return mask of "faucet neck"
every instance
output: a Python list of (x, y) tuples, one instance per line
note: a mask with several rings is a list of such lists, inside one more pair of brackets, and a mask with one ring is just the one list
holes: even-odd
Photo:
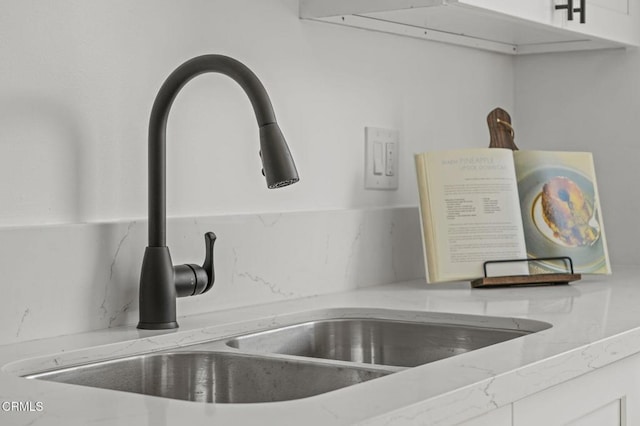
[(197, 57), (187, 61), (170, 74), (159, 90), (152, 108), (149, 127), (148, 144), (149, 202), (149, 247), (166, 247), (166, 129), (169, 112), (175, 98), (184, 85), (198, 75), (208, 72), (221, 73), (231, 78), (241, 86), (250, 99), (259, 127), (265, 126), (276, 122), (275, 116), (270, 100), (264, 87), (254, 73), (240, 62), (227, 56), (210, 54)]

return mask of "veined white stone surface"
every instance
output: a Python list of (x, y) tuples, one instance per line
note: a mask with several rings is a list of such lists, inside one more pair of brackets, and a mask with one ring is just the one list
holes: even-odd
[[(204, 233), (211, 230), (217, 234), (215, 253), (216, 282), (212, 290), (201, 296), (178, 299), (178, 317), (229, 308), (310, 296), (422, 277), (424, 272), (417, 208), (389, 208), (384, 209), (326, 211), (168, 219), (167, 240), (174, 264), (191, 263), (202, 264), (204, 257)], [(142, 258), (147, 242), (147, 221), (9, 228), (0, 228), (0, 270), (3, 295), (0, 299), (0, 344), (75, 333), (138, 323), (138, 285)]]
[[(636, 308), (640, 304), (639, 268), (617, 269), (614, 276), (588, 277), (570, 286), (540, 287), (485, 290), (471, 289), (467, 283), (428, 286), (421, 280), (362, 288), (337, 293), (224, 310), (182, 318), (178, 331), (143, 331), (126, 326), (68, 336), (24, 342), (0, 347), (0, 401), (42, 401), (44, 411), (30, 413), (0, 412), (0, 423), (11, 425), (103, 424), (116, 425), (189, 423), (194, 424), (292, 425), (365, 424), (377, 425), (416, 424), (452, 425), (640, 352), (640, 317)], [(429, 312), (443, 312), (533, 319), (551, 323), (553, 327), (540, 332), (317, 396), (293, 401), (257, 404), (202, 404), (19, 378), (26, 370), (65, 365), (165, 348), (272, 327), (311, 315), (339, 315), (345, 308), (384, 309)]]

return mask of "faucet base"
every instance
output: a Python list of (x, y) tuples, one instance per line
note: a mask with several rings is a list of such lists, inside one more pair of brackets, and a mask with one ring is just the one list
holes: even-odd
[(169, 248), (165, 247), (147, 247), (144, 255), (141, 274), (139, 294), (139, 304), (140, 314), (138, 328), (156, 330), (177, 328), (176, 313), (176, 291), (174, 281), (174, 271), (170, 255)]
[(179, 327), (177, 321), (172, 321), (174, 322), (157, 323), (153, 323), (139, 322), (137, 326), (138, 329), (156, 330), (173, 329), (174, 329)]

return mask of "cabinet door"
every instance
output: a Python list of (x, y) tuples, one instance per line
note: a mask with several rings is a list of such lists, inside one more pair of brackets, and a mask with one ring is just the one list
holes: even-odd
[(489, 412), (485, 414), (464, 422), (457, 426), (512, 426), (512, 405), (509, 405)]
[[(564, 20), (564, 28), (596, 38), (612, 40), (631, 45), (637, 45), (640, 41), (640, 22), (637, 8), (640, 4), (639, 0), (586, 0), (586, 7), (585, 24), (580, 24), (580, 13), (575, 13), (573, 21)], [(580, 0), (574, 0), (574, 7), (580, 7)]]
[(615, 12), (620, 13), (624, 15), (629, 14), (630, 4), (629, 6), (630, 0), (588, 0), (589, 6), (594, 6), (611, 10)]
[[(568, 30), (567, 38), (558, 37), (560, 42), (575, 43), (575, 48), (580, 49), (587, 42), (591, 42), (595, 47), (602, 40), (631, 45), (640, 45), (640, 20), (638, 15), (640, 4), (640, 0), (586, 0), (586, 23), (580, 23), (580, 13), (574, 13), (574, 19), (569, 22), (566, 10), (556, 10), (555, 5), (567, 5), (568, 0), (457, 0), (459, 5), (483, 9), (525, 21), (546, 25), (552, 28)], [(580, 8), (580, 0), (573, 0), (573, 9)]]
[(640, 356), (636, 355), (533, 395), (513, 403), (513, 426), (538, 426), (543, 424), (547, 426), (625, 426), (640, 425)]

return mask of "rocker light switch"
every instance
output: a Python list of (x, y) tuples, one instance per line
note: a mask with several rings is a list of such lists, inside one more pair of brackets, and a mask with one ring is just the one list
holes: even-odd
[(374, 142), (374, 150), (373, 167), (374, 167), (373, 171), (374, 175), (382, 175), (385, 168), (386, 161), (383, 160), (383, 144), (380, 142)]
[(398, 188), (398, 132), (394, 130), (370, 127), (365, 127), (365, 189), (374, 189), (393, 190)]

